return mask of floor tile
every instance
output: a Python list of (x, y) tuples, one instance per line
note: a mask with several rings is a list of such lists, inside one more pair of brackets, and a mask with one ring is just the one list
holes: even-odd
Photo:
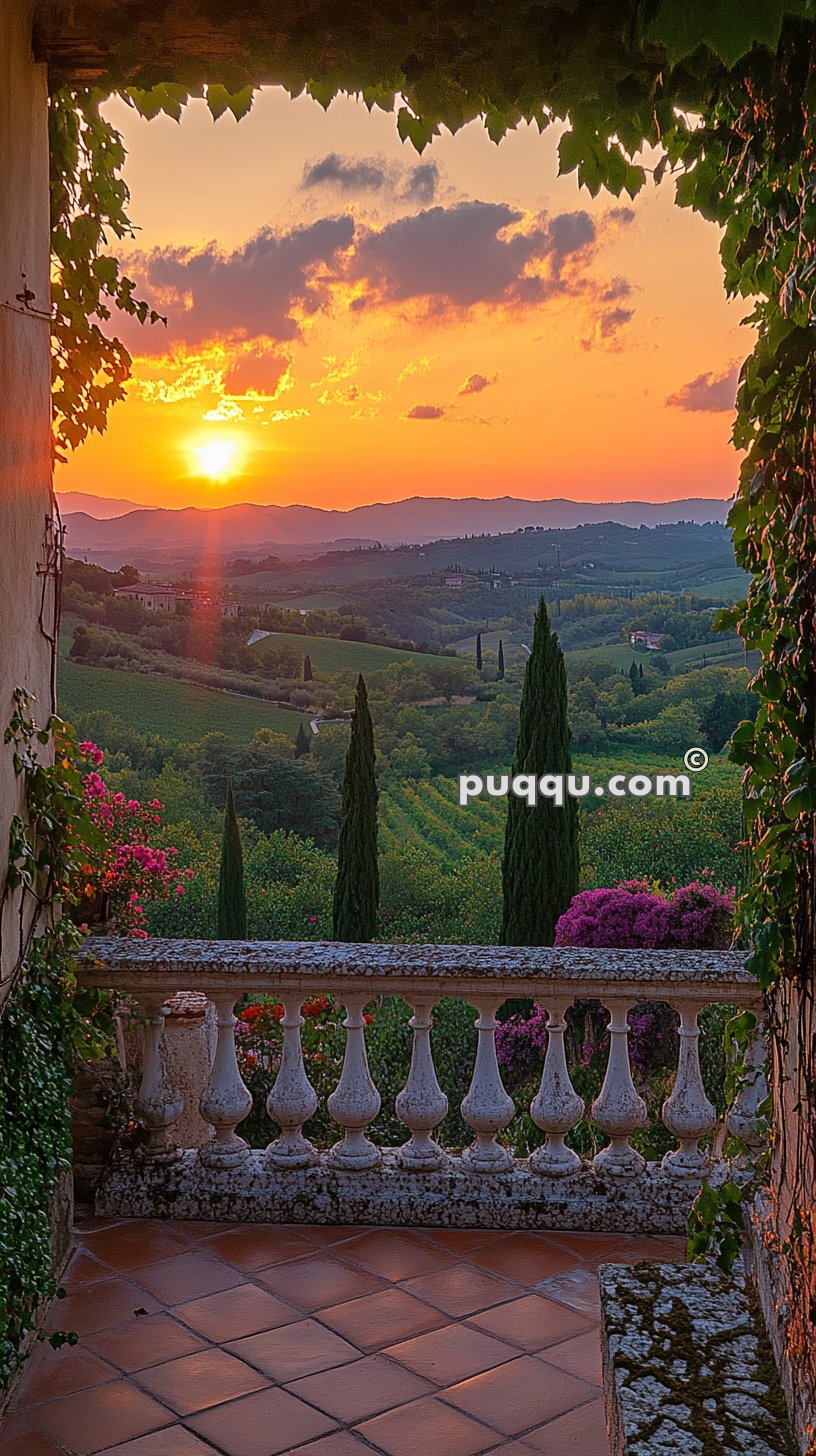
[(371, 1456), (371, 1449), (369, 1445), (352, 1432), (345, 1432), (339, 1430), (306, 1445), (299, 1447), (297, 1451), (297, 1456)]
[(188, 1419), (185, 1424), (228, 1456), (278, 1456), (336, 1428), (335, 1421), (281, 1389), (270, 1389), (218, 1407)]
[(574, 1255), (557, 1247), (538, 1234), (520, 1232), (507, 1235), (501, 1240), (469, 1254), (467, 1259), (482, 1268), (527, 1285), (535, 1284), (544, 1279), (574, 1268), (576, 1259)]
[(64, 1456), (65, 1447), (57, 1444), (44, 1434), (36, 1430), (25, 1418), (8, 1416), (0, 1419), (0, 1440), (3, 1456)]
[(173, 1228), (181, 1235), (189, 1239), (196, 1240), (211, 1237), (217, 1233), (229, 1231), (236, 1227), (235, 1223), (212, 1220), (178, 1220), (173, 1222)]
[(482, 1269), (466, 1263), (459, 1263), (407, 1281), (402, 1286), (405, 1290), (430, 1303), (453, 1317), (462, 1317), (515, 1298), (519, 1292), (515, 1286)]
[(455, 1258), (450, 1253), (402, 1230), (398, 1232), (388, 1229), (376, 1229), (368, 1231), (342, 1244), (342, 1256), (393, 1282), (398, 1282), (428, 1271), (450, 1265)]
[(549, 1364), (596, 1385), (602, 1386), (603, 1380), (599, 1330), (593, 1330), (552, 1346), (541, 1352), (541, 1357)]
[(408, 1370), (378, 1355), (370, 1355), (354, 1363), (307, 1377), (287, 1385), (287, 1389), (345, 1423), (356, 1423), (367, 1417), (412, 1400), (432, 1390), (431, 1384)]
[(365, 1270), (357, 1269), (325, 1255), (312, 1256), (274, 1266), (257, 1274), (257, 1281), (272, 1291), (310, 1313), (321, 1307), (328, 1307), (355, 1297), (364, 1295), (385, 1287), (385, 1281)]
[(496, 1433), (434, 1398), (426, 1398), (405, 1405), (362, 1423), (357, 1429), (369, 1442), (388, 1456), (444, 1456), (474, 1456), (497, 1443)]
[(456, 1228), (450, 1229), (434, 1229), (424, 1230), (426, 1236), (433, 1242), (458, 1253), (465, 1253), (494, 1243), (506, 1237), (506, 1232), (493, 1230)]
[(529, 1352), (537, 1351), (595, 1328), (585, 1316), (566, 1306), (532, 1293), (470, 1317), (468, 1323)]
[(188, 1246), (184, 1238), (171, 1227), (152, 1220), (132, 1220), (99, 1230), (83, 1233), (83, 1245), (95, 1256), (114, 1268), (124, 1270), (142, 1266), (184, 1252)]
[(536, 1292), (546, 1298), (563, 1303), (573, 1308), (596, 1323), (600, 1321), (600, 1295), (597, 1274), (581, 1266), (544, 1279), (536, 1285)]
[(375, 1293), (319, 1311), (320, 1321), (348, 1339), (361, 1350), (368, 1352), (441, 1326), (446, 1323), (445, 1315), (398, 1288), (390, 1287)]
[(527, 1445), (544, 1456), (609, 1456), (609, 1443), (602, 1400), (596, 1398), (588, 1404), (555, 1419), (525, 1435), (524, 1440)]
[(359, 1359), (359, 1351), (339, 1335), (310, 1319), (233, 1342), (228, 1347), (231, 1352), (280, 1384)]
[(445, 1391), (444, 1400), (507, 1436), (515, 1436), (593, 1399), (596, 1394), (596, 1388), (567, 1374), (545, 1367), (541, 1360), (533, 1356), (523, 1356), (509, 1363), (475, 1376)]
[(160, 1364), (205, 1348), (205, 1344), (194, 1332), (165, 1313), (162, 1312), (86, 1336), (83, 1342), (86, 1346), (125, 1371), (136, 1371), (155, 1364)]
[(168, 1258), (147, 1266), (131, 1269), (130, 1276), (162, 1302), (169, 1305), (184, 1302), (231, 1287), (243, 1282), (238, 1271), (217, 1258), (197, 1249)]
[(111, 1275), (111, 1267), (94, 1256), (84, 1248), (80, 1247), (73, 1254), (63, 1275), (61, 1283), (75, 1291), (89, 1283), (101, 1279), (109, 1279)]
[(123, 1381), (117, 1381), (86, 1391), (80, 1392), (32, 1407), (28, 1414), (32, 1424), (53, 1438), (59, 1446), (77, 1456), (87, 1456), (169, 1424), (173, 1419), (172, 1412), (139, 1390)]
[(314, 1245), (320, 1247), (334, 1245), (357, 1236), (365, 1230), (366, 1226), (356, 1225), (332, 1225), (309, 1225), (297, 1226), (297, 1231), (305, 1237)]
[(47, 1318), (46, 1327), (49, 1331), (68, 1330), (83, 1336), (157, 1312), (160, 1306), (152, 1296), (137, 1286), (120, 1279), (112, 1279), (97, 1282), (54, 1302)]
[(165, 1429), (107, 1449), (99, 1456), (216, 1456), (215, 1449), (208, 1443), (204, 1443), (198, 1436), (178, 1425)]
[(262, 1375), (227, 1352), (220, 1350), (207, 1350), (140, 1371), (139, 1380), (142, 1385), (179, 1415), (187, 1415), (259, 1389), (268, 1384)]
[(423, 1377), (441, 1385), (453, 1384), (498, 1365), (517, 1358), (518, 1350), (480, 1331), (459, 1323), (452, 1323), (443, 1328), (388, 1347), (385, 1353), (391, 1358)]
[(118, 1377), (118, 1371), (81, 1345), (65, 1345), (56, 1350), (45, 1341), (36, 1346), (26, 1363), (11, 1404), (13, 1409), (24, 1410), (32, 1404), (98, 1385)]
[(219, 1256), (240, 1270), (249, 1272), (311, 1252), (313, 1245), (307, 1238), (287, 1227), (249, 1225), (230, 1229), (205, 1240), (200, 1247)]
[(221, 1344), (298, 1320), (297, 1312), (268, 1292), (258, 1288), (253, 1284), (247, 1283), (189, 1302), (173, 1306), (173, 1315), (213, 1341)]

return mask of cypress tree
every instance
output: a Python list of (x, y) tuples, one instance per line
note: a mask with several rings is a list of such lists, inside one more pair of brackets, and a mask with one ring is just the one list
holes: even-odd
[(476, 638), (475, 654), (476, 666), (477, 671), (481, 671), (483, 666), (481, 633), (477, 633)]
[(295, 743), (295, 758), (300, 758), (308, 755), (310, 751), (310, 739), (301, 722), (299, 725)]
[(638, 690), (638, 673), (637, 664), (633, 658), (630, 668), (629, 673), (633, 694), (637, 694)]
[[(534, 808), (515, 795), (509, 797), (502, 870), (503, 896), (502, 945), (552, 945), (558, 918), (567, 909), (579, 885), (578, 813), (576, 800), (567, 794), (561, 808), (540, 795)], [(567, 685), (563, 654), (549, 624), (546, 602), (541, 597), (536, 615), (531, 653), (527, 662), (521, 700), (517, 741), (512, 772), (535, 775), (571, 773), (570, 736), (567, 709)]]
[(372, 940), (376, 934), (379, 887), (377, 832), (377, 790), (375, 778), (375, 755), (372, 723), (368, 706), (366, 684), (361, 673), (358, 680), (343, 782), (337, 871), (333, 905), (333, 939), (346, 942), (364, 942)]
[(246, 940), (247, 928), (246, 903), (243, 870), (243, 857), (240, 831), (231, 779), (228, 783), (222, 841), (217, 912), (217, 938), (221, 940)]
[(313, 681), (313, 669), (311, 659), (309, 654), (306, 654), (303, 659), (303, 681), (308, 682)]
[(639, 679), (642, 681), (644, 677), (643, 665), (642, 662), (639, 665)]
[(503, 680), (505, 675), (505, 667), (503, 647), (503, 643), (500, 638), (498, 646), (498, 659), (497, 680)]

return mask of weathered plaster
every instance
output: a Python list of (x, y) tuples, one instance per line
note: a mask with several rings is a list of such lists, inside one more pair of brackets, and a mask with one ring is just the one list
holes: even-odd
[(727, 1276), (714, 1265), (641, 1264), (630, 1266), (608, 1265), (600, 1268), (605, 1398), (612, 1456), (794, 1456), (795, 1449), (768, 1339), (758, 1310), (740, 1276)]
[[(2, 747), (2, 733), (11, 715), (13, 690), (21, 685), (37, 696), (39, 713), (44, 720), (50, 713), (50, 651), (38, 625), (43, 582), (37, 575), (51, 499), (49, 277), (50, 245), (46, 67), (33, 62), (31, 50), (31, 6), (27, 0), (2, 0), (0, 16), (0, 845), (6, 846), (11, 818), (21, 807), (20, 785), (13, 772), (10, 750)], [(0, 1005), (5, 998), (10, 971), (16, 961), (15, 906), (10, 904), (3, 918), (3, 939), (0, 954)], [(46, 626), (53, 620), (53, 593), (46, 592)], [(28, 310), (17, 297), (26, 287), (32, 296)], [(5, 860), (0, 856), (0, 886), (5, 875)]]

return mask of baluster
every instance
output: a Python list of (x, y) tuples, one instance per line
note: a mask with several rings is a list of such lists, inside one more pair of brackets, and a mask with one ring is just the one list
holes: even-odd
[(266, 1148), (266, 1160), (271, 1166), (279, 1168), (301, 1168), (314, 1164), (318, 1158), (317, 1149), (302, 1133), (303, 1125), (314, 1115), (318, 1104), (318, 1097), (305, 1071), (300, 1031), (305, 1022), (301, 1015), (302, 995), (295, 998), (283, 998), (284, 1014), (280, 1023), (283, 1034), (281, 1061), (275, 1082), (267, 1098), (266, 1106), (269, 1117), (281, 1127), (281, 1135)]
[(236, 1056), (234, 1030), (235, 1022), (233, 1011), (235, 999), (234, 993), (213, 994), (216, 1011), (217, 1039), (209, 1083), (200, 1100), (200, 1113), (215, 1129), (215, 1137), (199, 1150), (199, 1159), (205, 1165), (214, 1168), (232, 1168), (248, 1157), (248, 1145), (234, 1130), (252, 1108), (252, 1096), (241, 1078)]
[(348, 996), (345, 1004), (346, 1016), (343, 1024), (346, 1030), (346, 1040), (341, 1078), (327, 1102), (330, 1114), (344, 1131), (343, 1139), (334, 1145), (327, 1156), (330, 1163), (339, 1168), (354, 1170), (363, 1170), (375, 1167), (380, 1161), (380, 1151), (365, 1135), (365, 1130), (380, 1111), (381, 1098), (370, 1076), (366, 1052), (363, 1008), (369, 996)]
[(415, 1000), (412, 1004), (413, 1013), (408, 1023), (413, 1032), (412, 1058), (406, 1085), (396, 1098), (395, 1108), (398, 1117), (411, 1131), (411, 1139), (399, 1149), (399, 1162), (405, 1167), (414, 1171), (430, 1171), (440, 1167), (445, 1158), (444, 1150), (429, 1135), (446, 1117), (449, 1101), (439, 1086), (434, 1066), (430, 1038), (433, 1002)]
[(164, 1069), (161, 1053), (161, 1045), (164, 1029), (163, 996), (149, 993), (139, 997), (138, 1003), (141, 1014), (145, 1017), (143, 1065), (140, 1085), (135, 1104), (135, 1109), (146, 1125), (148, 1137), (143, 1156), (152, 1161), (170, 1161), (179, 1157), (179, 1150), (169, 1138), (169, 1130), (181, 1115), (184, 1107), (184, 1098), (180, 1090), (171, 1085)]
[(577, 1153), (565, 1145), (564, 1138), (584, 1113), (584, 1100), (575, 1092), (569, 1076), (564, 1045), (565, 1013), (572, 1001), (554, 1000), (549, 1003), (547, 1027), (548, 1039), (540, 1086), (530, 1108), (532, 1119), (547, 1135), (546, 1144), (531, 1154), (530, 1165), (536, 1172), (552, 1176), (566, 1176), (576, 1171), (581, 1165), (581, 1160)]
[(592, 1167), (599, 1172), (625, 1176), (637, 1176), (645, 1166), (644, 1158), (629, 1145), (629, 1137), (638, 1128), (646, 1125), (647, 1117), (646, 1105), (635, 1089), (632, 1079), (628, 1049), (629, 1028), (627, 1018), (629, 1004), (610, 1000), (606, 1008), (611, 1016), (608, 1025), (610, 1040), (609, 1054), (605, 1077), (600, 1093), (592, 1106), (592, 1116), (601, 1129), (610, 1136), (610, 1143), (594, 1157)]
[(474, 1141), (463, 1153), (463, 1158), (474, 1172), (491, 1173), (505, 1171), (513, 1165), (513, 1154), (496, 1141), (496, 1134), (510, 1123), (514, 1113), (514, 1103), (503, 1086), (496, 1053), (495, 1038), (497, 1003), (493, 1000), (479, 1000), (472, 1003), (479, 1014), (475, 1024), (478, 1034), (476, 1058), (471, 1085), (461, 1105), (462, 1118), (476, 1134)]
[(666, 1171), (678, 1176), (700, 1177), (705, 1173), (708, 1159), (698, 1145), (700, 1139), (713, 1129), (716, 1122), (716, 1110), (706, 1096), (700, 1067), (698, 1014), (702, 1003), (682, 1003), (676, 1007), (680, 1020), (679, 1034), (680, 1040), (678, 1068), (674, 1086), (662, 1109), (663, 1121), (671, 1133), (678, 1139), (679, 1147), (664, 1156), (662, 1165)]
[(767, 1100), (768, 1090), (765, 1069), (767, 1054), (764, 1032), (757, 1018), (757, 1025), (745, 1054), (745, 1073), (741, 1080), (734, 1103), (728, 1114), (727, 1123), (729, 1133), (745, 1142), (751, 1153), (755, 1153), (762, 1147), (763, 1139), (762, 1119), (758, 1109)]

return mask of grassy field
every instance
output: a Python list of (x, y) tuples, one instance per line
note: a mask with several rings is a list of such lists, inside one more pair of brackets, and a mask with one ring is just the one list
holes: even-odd
[(303, 715), (262, 702), (156, 676), (75, 664), (62, 659), (59, 668), (59, 710), (68, 720), (81, 713), (104, 709), (116, 715), (139, 733), (155, 733), (179, 742), (193, 742), (210, 732), (219, 732), (243, 742), (249, 742), (256, 730), (266, 727), (294, 738)]
[(417, 653), (373, 644), (333, 638), (311, 637), (296, 633), (274, 632), (257, 644), (253, 650), (260, 656), (287, 647), (292, 647), (301, 654), (310, 656), (315, 673), (334, 674), (342, 671), (367, 672), (383, 668), (392, 662), (404, 662), (411, 659), (420, 667), (423, 662), (450, 663), (451, 658)]
[[(709, 644), (671, 651), (664, 654), (674, 674), (697, 666), (714, 665), (734, 667), (745, 665), (744, 652), (740, 638), (730, 635), (724, 635), (721, 640)], [(566, 663), (574, 669), (601, 661), (608, 663), (612, 670), (628, 669), (633, 659), (648, 665), (651, 654), (636, 651), (630, 644), (621, 642), (592, 648), (569, 650), (565, 653)]]

